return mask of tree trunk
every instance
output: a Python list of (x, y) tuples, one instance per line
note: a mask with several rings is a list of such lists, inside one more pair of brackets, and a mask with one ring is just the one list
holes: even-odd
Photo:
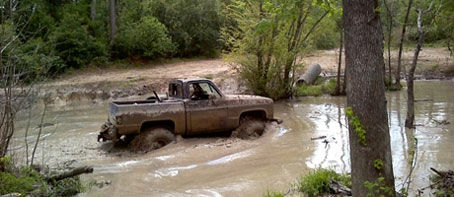
[[(343, 40), (343, 34), (341, 30), (340, 32), (340, 37), (339, 54), (338, 68), (337, 77), (337, 82), (336, 91), (336, 95), (341, 95), (341, 88), (340, 77), (341, 73), (342, 57)], [(345, 84), (345, 81), (344, 82)]]
[(391, 8), (388, 7), (386, 0), (384, 0), (384, 4), (386, 8), (387, 12), (388, 23), (387, 36), (387, 43), (388, 61), (388, 80), (390, 84), (392, 83), (392, 79), (391, 64), (391, 47), (392, 33), (393, 19), (392, 12), (393, 8), (394, 0), (392, 1)]
[[(352, 188), (353, 196), (366, 196), (370, 191), (363, 185), (367, 181), (374, 183), (380, 177), (384, 177), (383, 186), (388, 187), (394, 197), (394, 179), (388, 122), (386, 105), (385, 88), (383, 83), (385, 75), (383, 68), (384, 63), (383, 52), (383, 32), (378, 11), (378, 1), (350, 0), (343, 0), (343, 15), (345, 38), (345, 54), (348, 78), (347, 85), (347, 104), (352, 109), (354, 116), (358, 118), (361, 123), (361, 126), (366, 132), (364, 136), (366, 144), (362, 143), (357, 132), (352, 123), (352, 118), (349, 118), (349, 132), (352, 184)], [(380, 168), (376, 168), (374, 164), (377, 160), (384, 163)], [(383, 195), (390, 196), (390, 194), (385, 194), (380, 190)]]
[(96, 8), (97, 2), (96, 0), (92, 0), (91, 9), (90, 16), (92, 21), (95, 21), (96, 17)]
[(403, 47), (404, 37), (405, 37), (406, 27), (413, 0), (409, 0), (409, 4), (408, 5), (406, 14), (404, 19), (401, 36), (399, 44), (398, 61), (398, 63), (396, 75), (396, 85), (397, 87), (401, 87), (400, 81), (401, 65), (402, 67), (401, 63)]
[(110, 44), (112, 45), (114, 42), (116, 31), (117, 30), (116, 23), (116, 19), (115, 4), (115, 0), (109, 0), (109, 4), (110, 18)]
[(419, 54), (422, 47), (424, 37), (423, 36), (422, 23), (421, 19), (422, 15), (422, 11), (420, 8), (418, 11), (417, 25), (418, 27), (418, 41), (412, 63), (411, 67), (408, 74), (407, 95), (408, 99), (407, 104), (407, 115), (405, 123), (405, 127), (410, 128), (414, 128), (414, 74), (417, 64)]

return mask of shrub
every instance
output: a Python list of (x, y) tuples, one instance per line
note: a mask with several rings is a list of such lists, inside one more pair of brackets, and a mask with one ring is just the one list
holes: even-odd
[(107, 55), (107, 43), (102, 39), (98, 39), (91, 35), (89, 29), (90, 23), (89, 15), (85, 5), (74, 4), (70, 3), (65, 5), (62, 9), (63, 15), (58, 27), (57, 26), (50, 36), (50, 40), (58, 55), (65, 63), (69, 67), (80, 68), (90, 63), (93, 59)]
[(167, 35), (167, 30), (165, 26), (158, 21), (155, 17), (150, 16), (146, 16), (135, 22), (125, 22), (120, 25), (118, 33), (115, 39), (114, 49), (119, 57), (134, 56), (144, 57), (149, 58), (164, 57), (174, 52), (175, 47), (171, 39)]

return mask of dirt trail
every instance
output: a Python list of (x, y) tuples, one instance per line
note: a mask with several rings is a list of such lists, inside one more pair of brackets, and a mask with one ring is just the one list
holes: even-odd
[[(181, 78), (210, 78), (218, 85), (223, 92), (228, 93), (242, 93), (247, 92), (245, 85), (238, 77), (237, 73), (228, 63), (221, 59), (211, 59), (207, 60), (190, 60), (173, 63), (156, 65), (143, 65), (139, 67), (126, 68), (122, 69), (117, 68), (89, 69), (75, 73), (64, 75), (53, 81), (46, 83), (43, 88), (42, 94), (48, 94), (51, 102), (65, 104), (69, 102), (84, 100), (105, 100), (123, 98), (134, 96), (144, 97), (152, 94), (153, 90), (164, 93), (167, 87), (167, 83), (170, 79)], [(416, 74), (418, 79), (450, 79), (454, 77), (454, 58), (450, 56), (449, 50), (442, 48), (424, 48), (420, 55)], [(332, 50), (314, 51), (303, 58), (303, 62), (307, 65), (317, 63), (322, 66), (322, 72), (326, 75), (335, 75), (337, 70), (338, 54), (338, 50)], [(413, 56), (413, 51), (410, 49), (404, 52), (403, 65), (409, 65)], [(397, 51), (392, 51), (392, 65), (396, 65)], [(297, 72), (302, 73), (304, 69)]]

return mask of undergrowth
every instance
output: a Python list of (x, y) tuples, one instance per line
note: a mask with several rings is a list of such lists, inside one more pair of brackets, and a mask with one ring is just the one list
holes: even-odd
[(8, 156), (0, 159), (2, 164), (4, 168), (0, 172), (0, 195), (2, 195), (14, 193), (18, 193), (24, 196), (73, 196), (83, 191), (84, 187), (81, 182), (79, 177), (72, 177), (57, 181), (52, 181), (48, 182), (43, 175), (38, 172), (32, 168), (27, 166), (18, 167), (14, 167), (10, 162), (10, 158)]
[(322, 78), (318, 78), (314, 84), (315, 85), (309, 85), (305, 84), (299, 85), (296, 88), (296, 95), (299, 96), (319, 96), (324, 94), (328, 94), (333, 95), (336, 91), (337, 83), (335, 79), (331, 79), (327, 81)]

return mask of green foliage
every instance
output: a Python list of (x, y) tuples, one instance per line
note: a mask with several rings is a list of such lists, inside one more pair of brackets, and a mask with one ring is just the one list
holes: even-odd
[(368, 189), (368, 193), (366, 196), (366, 197), (385, 196), (390, 196), (388, 197), (394, 196), (394, 192), (392, 188), (385, 185), (385, 178), (383, 177), (379, 177), (373, 182), (372, 182), (367, 181), (362, 185)]
[(319, 26), (313, 34), (312, 34), (310, 42), (313, 48), (322, 50), (329, 49), (338, 48), (339, 46), (339, 31), (335, 20), (327, 18), (327, 19), (322, 21)]
[(201, 55), (212, 57), (218, 55), (221, 45), (220, 40), (220, 30), (222, 22), (222, 17), (219, 15), (220, 11), (220, 3), (216, 0), (148, 0), (145, 7), (150, 10), (149, 12), (168, 28), (168, 34), (177, 45), (177, 55), (184, 57)]
[[(296, 61), (305, 51), (309, 49), (309, 36), (318, 23), (316, 21), (325, 17), (329, 6), (327, 1), (274, 1), (268, 0), (262, 1), (246, 0), (234, 0), (224, 4), (224, 12), (225, 20), (233, 25), (222, 28), (222, 38), (230, 53), (227, 58), (236, 67), (248, 86), (254, 93), (275, 98), (285, 98), (291, 95), (291, 80), (293, 71), (298, 70), (302, 65)], [(309, 8), (303, 5), (305, 4), (314, 4)]]
[(383, 167), (384, 165), (384, 164), (383, 160), (379, 159), (375, 159), (377, 160), (374, 160), (374, 167), (375, 169), (380, 171)]
[(308, 85), (304, 84), (298, 87), (297, 86), (296, 92), (297, 90), (297, 96), (319, 96), (323, 94), (323, 89), (322, 85)]
[(63, 15), (54, 31), (50, 34), (49, 38), (52, 44), (53, 44), (58, 55), (65, 63), (69, 67), (80, 68), (90, 63), (95, 58), (107, 55), (107, 45), (106, 40), (95, 38), (90, 32), (90, 21), (88, 11), (88, 4), (83, 4), (69, 3), (62, 6), (61, 11)]
[(364, 146), (367, 146), (366, 135), (366, 131), (360, 120), (358, 116), (354, 115), (353, 109), (351, 107), (347, 107), (345, 112), (347, 117), (349, 118), (349, 122), (350, 124), (353, 128), (354, 129), (359, 142)]
[(269, 190), (262, 196), (267, 197), (284, 197), (285, 195), (285, 193), (281, 192), (269, 191)]
[(335, 94), (337, 83), (335, 79), (331, 79), (327, 81), (326, 82), (322, 77), (318, 78), (314, 84), (315, 85), (309, 85), (305, 84), (299, 85), (296, 86), (296, 95), (299, 96), (319, 96), (323, 94), (328, 94), (332, 95)]
[(351, 187), (351, 176), (338, 174), (335, 171), (328, 169), (319, 168), (319, 169), (311, 171), (306, 175), (300, 178), (298, 186), (298, 190), (305, 193), (309, 196), (317, 196), (322, 194), (326, 194), (330, 192), (329, 187), (330, 180), (338, 181), (342, 183), (348, 187)]
[(117, 52), (119, 57), (129, 57), (131, 56), (136, 57), (155, 58), (160, 57), (164, 57), (168, 56), (173, 53), (174, 49), (174, 45), (171, 40), (166, 34), (167, 31), (164, 25), (160, 23), (157, 19), (151, 16), (146, 16), (141, 18), (136, 22), (129, 22), (121, 23), (119, 29), (118, 33), (115, 40), (114, 50)]

